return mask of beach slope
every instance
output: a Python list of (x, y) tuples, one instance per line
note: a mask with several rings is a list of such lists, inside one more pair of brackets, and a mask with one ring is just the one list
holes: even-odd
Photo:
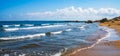
[[(79, 51), (75, 50), (74, 52), (73, 50), (74, 54), (71, 54), (71, 53), (63, 55), (64, 56), (120, 56), (120, 38), (119, 40), (120, 37), (118, 36), (119, 37), (115, 40), (104, 39), (93, 47), (91, 48), (87, 48), (83, 50)], [(112, 20), (104, 22), (100, 22), (100, 26), (103, 26), (107, 27), (112, 28), (113, 31), (113, 28), (116, 33), (117, 31), (116, 35), (119, 35), (120, 35), (120, 21), (118, 20), (116, 20), (112, 19)], [(116, 37), (117, 36), (112, 36), (113, 33), (111, 33), (111, 37), (110, 35), (111, 39), (115, 39)]]

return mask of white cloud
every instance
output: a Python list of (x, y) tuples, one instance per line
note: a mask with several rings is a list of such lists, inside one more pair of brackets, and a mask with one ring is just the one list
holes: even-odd
[(60, 9), (57, 9), (54, 11), (38, 12), (27, 13), (26, 15), (31, 18), (43, 18), (58, 19), (62, 19), (60, 20), (69, 19), (67, 20), (71, 19), (75, 20), (73, 19), (77, 20), (75, 19), (82, 20), (88, 20), (88, 19), (92, 20), (101, 19), (106, 17), (107, 18), (112, 18), (118, 16), (120, 16), (120, 10), (119, 9), (111, 8), (102, 8), (98, 9), (90, 8), (84, 9), (80, 7), (76, 8), (72, 6), (72, 7)]

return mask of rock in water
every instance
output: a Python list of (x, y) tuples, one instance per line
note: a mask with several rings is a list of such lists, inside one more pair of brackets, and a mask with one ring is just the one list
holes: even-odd
[(51, 36), (51, 32), (46, 32), (48, 33), (45, 33), (46, 36)]

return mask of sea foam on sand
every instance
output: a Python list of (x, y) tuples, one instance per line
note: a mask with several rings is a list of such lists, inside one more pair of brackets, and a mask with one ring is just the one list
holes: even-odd
[[(96, 45), (100, 43), (100, 42), (104, 40), (111, 41), (120, 40), (119, 36), (117, 34), (114, 29), (113, 29), (106, 27), (98, 27), (101, 29), (107, 32), (107, 35), (103, 37), (102, 38), (97, 40), (97, 42), (88, 47), (82, 48), (76, 50), (71, 53), (67, 54), (67, 56), (73, 55), (76, 54), (76, 53), (81, 51), (84, 50), (91, 48), (92, 48)], [(58, 55), (58, 53), (56, 54), (54, 55)], [(60, 55), (59, 56), (63, 55), (62, 54)], [(59, 54), (60, 54), (61, 53), (59, 53)]]

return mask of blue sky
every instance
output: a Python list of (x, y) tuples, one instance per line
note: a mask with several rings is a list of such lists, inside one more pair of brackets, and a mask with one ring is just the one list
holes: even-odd
[[(93, 20), (100, 19), (106, 17), (111, 18), (117, 16), (119, 16), (120, 14), (116, 12), (120, 12), (120, 6), (119, 8), (120, 2), (119, 4), (120, 0), (0, 0), (0, 21), (5, 20), (9, 21), (10, 20), (86, 20), (90, 19)], [(79, 8), (82, 9), (83, 13), (79, 10)], [(106, 13), (101, 13), (101, 12), (105, 12)], [(90, 14), (92, 13), (92, 15), (88, 15)], [(78, 12), (80, 13), (75, 13)], [(90, 9), (91, 8), (93, 9)], [(98, 12), (95, 12), (96, 11)]]

